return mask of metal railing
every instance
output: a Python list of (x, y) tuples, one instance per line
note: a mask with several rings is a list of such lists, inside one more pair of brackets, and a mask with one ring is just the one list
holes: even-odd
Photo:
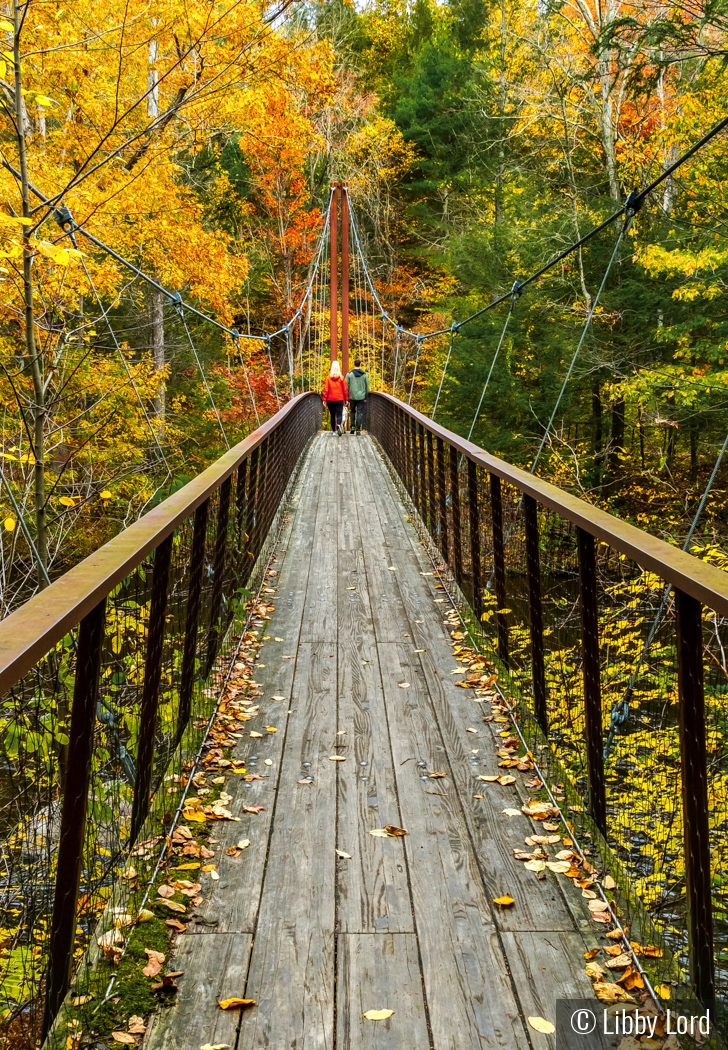
[[(728, 665), (728, 574), (708, 561), (687, 554), (576, 497), (493, 456), (388, 395), (379, 392), (369, 398), (370, 428), (385, 452), (446, 572), (463, 595), (469, 629), (484, 633), (488, 649), (499, 654), (499, 682), (541, 768), (549, 771), (551, 792), (563, 800), (567, 819), (604, 863), (616, 868), (622, 921), (658, 938), (648, 960), (656, 979), (684, 981), (703, 1002), (728, 993)], [(628, 696), (631, 712), (605, 750), (611, 711)], [(653, 640), (645, 643), (668, 584), (673, 588)], [(452, 637), (467, 646), (467, 635), (455, 624)]]
[(0, 623), (0, 815), (2, 840), (0, 879), (0, 1045), (33, 1046), (47, 1033), (69, 988), (74, 962), (92, 941), (96, 921), (116, 890), (128, 856), (143, 829), (151, 837), (140, 853), (152, 864), (164, 841), (165, 811), (174, 806), (214, 707), (223, 640), (232, 621), (243, 622), (245, 600), (260, 582), (269, 532), (307, 442), (320, 426), (321, 400), (317, 394), (302, 393), (217, 462)]

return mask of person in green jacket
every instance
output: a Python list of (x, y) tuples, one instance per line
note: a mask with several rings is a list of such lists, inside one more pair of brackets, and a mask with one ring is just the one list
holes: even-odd
[(349, 396), (350, 416), (350, 429), (352, 433), (360, 433), (362, 427), (366, 398), (370, 390), (369, 379), (365, 371), (360, 368), (361, 362), (357, 357), (354, 362), (354, 369), (347, 374), (346, 381)]

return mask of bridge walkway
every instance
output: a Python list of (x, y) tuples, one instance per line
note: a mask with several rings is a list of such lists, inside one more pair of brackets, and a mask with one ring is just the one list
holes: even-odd
[[(448, 602), (371, 438), (318, 434), (297, 484), (282, 542), (275, 554), (276, 594), (255, 676), (262, 687), (259, 714), (247, 723), (234, 755), (268, 778), (247, 784), (231, 774), (226, 784), (231, 812), (242, 820), (216, 825), (217, 882), (203, 875), (203, 900), (179, 940), (168, 966), (182, 972), (176, 1004), (159, 1012), (145, 1044), (152, 1050), (196, 1050), (206, 1044), (225, 1044), (237, 1050), (330, 1050), (428, 1050), (547, 1048), (554, 1038), (531, 1029), (525, 1018), (533, 1014), (554, 1021), (555, 998), (593, 995), (582, 953), (598, 941), (579, 889), (548, 871), (541, 881), (512, 855), (539, 826), (526, 817), (503, 814), (529, 798), (522, 773), (511, 787), (478, 782), (475, 775), (497, 773), (501, 723), (482, 721), (490, 705), (473, 702), (474, 691), (457, 687), (456, 663), (444, 617)], [(256, 1000), (254, 1008), (222, 1011), (216, 1002), (235, 995)], [(407, 830), (404, 837), (372, 836), (387, 824)], [(362, 1015), (371, 1009), (395, 1011), (386, 1021), (371, 1021)], [(225, 850), (246, 837), (251, 845), (235, 858)], [(492, 902), (506, 893), (515, 903), (505, 909)], [(244, 813), (242, 807), (263, 806), (259, 813)]]

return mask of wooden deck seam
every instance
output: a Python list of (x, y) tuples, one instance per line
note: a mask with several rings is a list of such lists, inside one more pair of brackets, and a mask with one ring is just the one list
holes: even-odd
[[(246, 991), (249, 980), (261, 911), (261, 905), (268, 872), (271, 849), (278, 808), (280, 784), (284, 766), (283, 757), (285, 753), (291, 719), (287, 714), (284, 730), (276, 779), (273, 810), (268, 830), (264, 863), (259, 886), (258, 897), (245, 974), (244, 985)], [(303, 487), (307, 469), (310, 469), (314, 444), (312, 443), (307, 456), (307, 460), (300, 471), (296, 486), (299, 500), (295, 513), (286, 530), (290, 538), (294, 531), (297, 519), (301, 511)], [(312, 563), (314, 544), (312, 543), (308, 556), (308, 567), (299, 620), (302, 621), (305, 608)], [(299, 655), (300, 626), (297, 640), (291, 678), (291, 686), (295, 681)], [(238, 1048), (241, 1036), (244, 1012), (240, 1010), (235, 1037), (234, 1050)], [(293, 699), (292, 691), (288, 702), (290, 706)], [(318, 509), (323, 502), (319, 498), (317, 510), (318, 519)], [(277, 587), (276, 598), (281, 590)]]
[[(417, 948), (418, 965), (422, 990), (424, 1012), (430, 1050), (435, 1050), (433, 1031), (430, 1016), (425, 977), (418, 927), (417, 916), (415, 908), (409, 859), (407, 851), (402, 851), (407, 878), (407, 882), (415, 941)], [(388, 707), (385, 702), (384, 709), (392, 766), (394, 770), (394, 756), (391, 740), (391, 730)], [(377, 671), (382, 688), (384, 693), (384, 680), (381, 664), (379, 645), (375, 644), (374, 648), (376, 653)], [(398, 778), (393, 776), (394, 792), (400, 817), (402, 812)], [(363, 559), (363, 569), (367, 588), (369, 592), (369, 576), (366, 559)], [(359, 501), (355, 499), (358, 527), (363, 539), (359, 506)]]

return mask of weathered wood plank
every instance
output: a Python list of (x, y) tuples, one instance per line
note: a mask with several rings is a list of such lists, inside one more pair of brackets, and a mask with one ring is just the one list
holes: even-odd
[[(368, 831), (388, 823), (399, 826), (400, 820), (386, 714), (376, 651), (358, 510), (350, 471), (342, 476), (342, 507), (351, 508), (348, 520), (339, 522), (339, 656), (338, 661), (339, 729), (347, 735), (339, 737), (351, 761), (338, 764), (338, 848), (353, 855), (351, 860), (341, 859), (337, 865), (337, 928), (346, 932), (414, 932), (403, 845), (400, 840), (372, 837)], [(346, 544), (357, 542), (356, 550)]]
[(441, 781), (423, 780), (423, 770), (449, 772), (436, 726), (425, 684), (419, 681), (412, 663), (400, 646), (384, 643), (378, 645), (402, 817), (407, 833), (405, 842), (433, 1041), (438, 1050), (462, 1050), (466, 1048), (513, 1048), (529, 1046), (506, 968), (459, 800), (454, 791), (441, 791)]
[[(382, 936), (345, 934), (337, 937), (337, 1048), (347, 1050), (429, 1050), (430, 1043), (428, 1035), (416, 936), (409, 934), (386, 934)], [(371, 1021), (362, 1016), (371, 1009), (392, 1009), (394, 1016), (382, 1021)]]
[[(243, 1016), (238, 1050), (257, 1050), (262, 1046), (289, 1046), (301, 1050), (327, 1050), (333, 1045), (334, 956), (336, 809), (336, 764), (328, 759), (334, 752), (336, 717), (336, 684), (335, 663), (329, 659), (329, 645), (300, 644), (293, 692), (295, 705), (289, 723), (273, 829), (246, 994), (258, 1001), (258, 1009)], [(314, 776), (312, 785), (300, 785), (296, 782), (309, 773)]]
[[(296, 655), (315, 533), (310, 523), (315, 520), (319, 499), (322, 453), (320, 442), (314, 442), (308, 465), (292, 504), (289, 523), (281, 539), (285, 553), (279, 554), (274, 563), (279, 571), (274, 599), (275, 607), (266, 633), (271, 639), (261, 647), (256, 679), (263, 688), (258, 715), (244, 723), (243, 736), (232, 754), (245, 762), (249, 769), (266, 775), (268, 779), (247, 784), (236, 774), (227, 778), (224, 789), (234, 797), (228, 807), (242, 822), (223, 822), (215, 826), (218, 882), (205, 878), (204, 901), (194, 912), (190, 931), (253, 932), (259, 904), (273, 815), (289, 710), (292, 703), (292, 684), (296, 664), (295, 659), (281, 659), (282, 655)], [(243, 839), (250, 839), (250, 847), (235, 859), (227, 856), (225, 850)], [(263, 805), (264, 811), (257, 814), (244, 813), (243, 806)], [(279, 732), (268, 735), (265, 725), (273, 725)], [(249, 738), (250, 731), (264, 733), (261, 739)], [(285, 696), (286, 702), (273, 701), (271, 696)], [(265, 766), (265, 759), (271, 759), (272, 766)], [(257, 762), (248, 762), (254, 754)]]
[(194, 1050), (207, 1043), (235, 1045), (240, 1015), (239, 1010), (223, 1011), (217, 1004), (220, 999), (243, 996), (252, 938), (249, 934), (226, 934), (209, 933), (180, 936), (169, 964), (169, 970), (183, 970), (185, 975), (178, 980), (179, 989), (173, 1005), (155, 1013), (153, 1026), (145, 1042), (148, 1050)]
[[(579, 933), (554, 932), (550, 933), (504, 933), (502, 939), (509, 965), (519, 992), (525, 1016), (541, 1016), (555, 1024), (556, 999), (593, 999), (592, 985), (584, 970), (584, 950), (599, 943), (596, 935), (585, 940)], [(555, 1050), (555, 1036), (537, 1032), (529, 1027), (529, 1033), (534, 1050)]]

